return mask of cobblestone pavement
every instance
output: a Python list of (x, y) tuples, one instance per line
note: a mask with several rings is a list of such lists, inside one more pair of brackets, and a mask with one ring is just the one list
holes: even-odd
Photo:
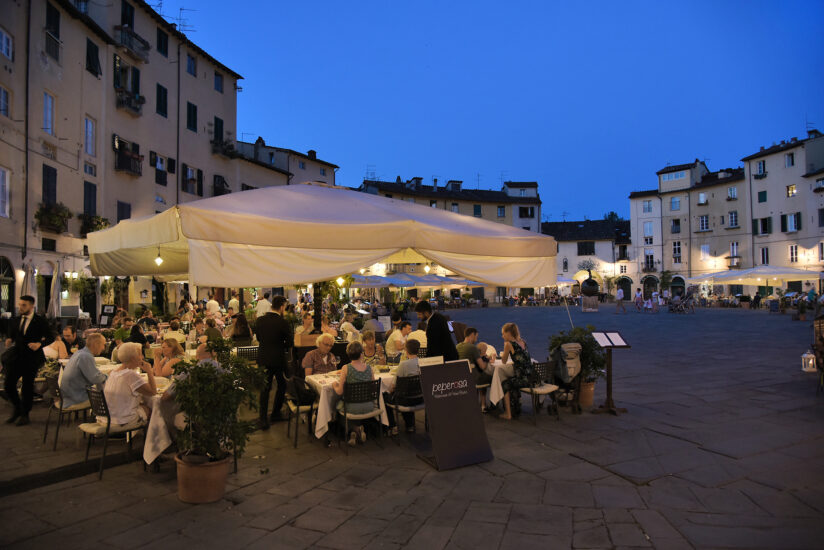
[[(159, 474), (144, 473), (139, 463), (109, 468), (102, 482), (90, 475), (0, 499), (0, 546), (16, 548), (190, 548), (473, 548), (820, 548), (824, 529), (824, 429), (824, 397), (815, 395), (815, 376), (801, 373), (799, 360), (812, 338), (811, 322), (792, 322), (788, 316), (743, 310), (700, 310), (694, 315), (613, 315), (612, 308), (593, 314), (572, 313), (574, 322), (622, 332), (633, 348), (615, 352), (615, 397), (629, 412), (619, 417), (563, 414), (560, 422), (542, 413), (535, 428), (529, 416), (508, 423), (491, 416), (484, 417), (495, 458), (492, 462), (439, 473), (416, 458), (410, 442), (370, 441), (345, 455), (341, 448), (325, 448), (302, 432), (297, 451), (286, 441), (284, 425), (255, 434), (222, 502), (191, 507), (176, 500), (173, 463), (165, 462)], [(455, 318), (480, 329), (482, 338), (500, 347), (500, 326), (507, 321), (518, 322), (534, 356), (543, 357), (548, 335), (569, 326), (566, 312), (559, 308), (515, 308), (448, 312)], [(42, 432), (42, 423), (35, 421), (30, 429)], [(604, 399), (601, 382), (595, 400)], [(0, 426), (4, 436), (14, 428)]]

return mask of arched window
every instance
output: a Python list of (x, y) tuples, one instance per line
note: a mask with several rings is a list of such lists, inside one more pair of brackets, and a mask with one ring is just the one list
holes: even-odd
[(568, 259), (566, 258), (564, 258), (562, 262), (563, 270), (563, 272), (568, 272)]

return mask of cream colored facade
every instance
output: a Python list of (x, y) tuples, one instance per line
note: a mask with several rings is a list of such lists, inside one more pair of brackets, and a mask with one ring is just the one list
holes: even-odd
[(318, 159), (316, 151), (310, 150), (305, 154), (289, 149), (267, 145), (261, 136), (253, 143), (239, 141), (237, 145), (239, 151), (243, 156), (254, 159), (265, 165), (277, 168), (288, 174), (288, 184), (313, 183), (321, 183), (334, 186), (336, 173), (338, 166), (334, 164)]
[[(97, 215), (114, 224), (122, 218), (150, 215), (184, 202), (254, 187), (288, 184), (287, 171), (239, 157), (235, 143), (238, 75), (191, 42), (141, 0), (114, 3), (70, 2), (63, 0), (35, 0), (3, 3), (0, 30), (11, 38), (14, 52), (10, 59), (0, 53), (0, 86), (9, 99), (8, 116), (0, 115), (0, 169), (4, 174), (8, 204), (0, 214), (0, 253), (15, 269), (14, 296), (19, 296), (24, 262), (31, 262), (40, 275), (50, 275), (59, 262), (61, 271), (83, 273), (87, 266), (80, 215)], [(73, 215), (62, 232), (43, 228), (35, 222), (35, 214), (42, 203), (64, 204)], [(131, 303), (151, 302), (151, 292), (143, 298), (135, 283)], [(70, 297), (63, 305), (77, 305), (77, 297)], [(30, 8), (30, 25), (25, 21)]]

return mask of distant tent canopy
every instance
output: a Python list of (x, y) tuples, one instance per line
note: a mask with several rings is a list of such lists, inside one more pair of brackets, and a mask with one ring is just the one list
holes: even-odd
[(187, 280), (199, 286), (236, 287), (286, 285), (333, 279), (376, 263), (417, 263), (434, 262), (474, 282), (509, 287), (541, 287), (555, 284), (555, 239), (506, 225), (351, 190), (310, 185), (295, 185), (263, 188), (185, 203), (151, 217), (123, 220), (114, 227), (87, 235), (91, 269), (94, 275), (151, 276), (161, 280)]

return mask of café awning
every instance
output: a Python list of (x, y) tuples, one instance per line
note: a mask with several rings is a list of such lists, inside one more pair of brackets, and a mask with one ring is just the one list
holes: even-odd
[(554, 285), (556, 244), (553, 238), (498, 223), (348, 189), (308, 185), (293, 185), (257, 189), (185, 203), (151, 217), (123, 220), (112, 228), (88, 234), (89, 261), (94, 275), (149, 276), (167, 280), (185, 278), (197, 285), (227, 287), (289, 285), (337, 278), (376, 263), (434, 262), (469, 279), (499, 286), (530, 287)]
[(778, 266), (764, 265), (760, 265), (752, 268), (739, 270), (731, 270), (724, 274), (715, 276), (713, 280), (717, 284), (735, 284), (761, 286), (771, 286), (782, 285), (788, 281), (818, 280), (822, 274), (818, 271), (804, 270), (795, 268)]

